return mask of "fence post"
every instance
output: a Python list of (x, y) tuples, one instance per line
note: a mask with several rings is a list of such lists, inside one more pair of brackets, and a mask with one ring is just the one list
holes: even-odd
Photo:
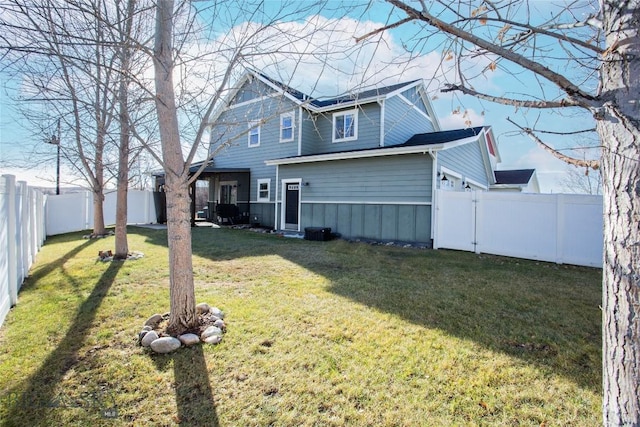
[(7, 191), (6, 193), (8, 201), (7, 208), (7, 247), (8, 279), (8, 287), (10, 303), (11, 307), (17, 303), (18, 264), (17, 252), (18, 248), (17, 244), (16, 203), (16, 189), (15, 176), (11, 175), (3, 175)]
[(20, 288), (22, 283), (27, 276), (30, 265), (29, 238), (29, 229), (30, 215), (28, 191), (28, 187), (26, 181), (18, 181), (18, 187), (20, 190), (21, 216), (19, 216), (21, 232), (21, 239), (20, 243), (21, 251), (19, 255), (21, 255), (22, 259), (20, 264), (22, 269), (19, 277), (20, 279), (17, 285), (18, 291)]

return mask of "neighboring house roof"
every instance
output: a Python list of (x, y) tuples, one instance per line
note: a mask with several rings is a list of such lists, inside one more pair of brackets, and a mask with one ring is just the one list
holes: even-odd
[(520, 169), (518, 170), (496, 170), (495, 172), (496, 184), (501, 185), (527, 185), (530, 181), (536, 169)]

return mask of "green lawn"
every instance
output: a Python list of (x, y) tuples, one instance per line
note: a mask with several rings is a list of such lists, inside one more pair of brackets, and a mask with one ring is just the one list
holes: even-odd
[[(6, 426), (169, 425), (220, 426), (419, 426), (470, 425), (593, 426), (601, 424), (601, 353), (601, 270), (450, 251), (409, 249), (334, 241), (311, 242), (227, 229), (195, 228), (193, 240), (197, 300), (218, 306), (227, 313), (228, 332), (220, 345), (182, 349), (169, 355), (154, 355), (137, 346), (137, 332), (152, 313), (169, 311), (166, 231), (130, 227), (129, 248), (146, 253), (143, 260), (107, 263), (96, 262), (98, 251), (114, 248), (113, 237), (95, 241), (81, 240), (82, 232), (49, 238), (0, 333), (0, 418)], [(114, 407), (118, 410), (105, 415), (102, 411)]]

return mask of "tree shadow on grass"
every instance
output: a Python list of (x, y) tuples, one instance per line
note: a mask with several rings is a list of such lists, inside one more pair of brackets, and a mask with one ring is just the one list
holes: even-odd
[[(193, 237), (193, 254), (215, 261), (275, 255), (286, 259), (329, 280), (328, 291), (356, 302), (393, 315), (429, 329), (438, 329), (454, 337), (471, 340), (487, 349), (512, 356), (552, 374), (562, 375), (582, 387), (600, 391), (601, 353), (600, 271), (594, 269), (443, 250), (417, 250), (343, 242), (310, 242), (266, 236), (240, 231), (196, 228)], [(162, 244), (162, 234), (146, 234), (151, 243)]]
[[(62, 340), (43, 362), (38, 370), (18, 387), (3, 396), (5, 406), (5, 415), (3, 419), (3, 425), (10, 426), (48, 426), (56, 419), (56, 410), (62, 407), (74, 407), (81, 410), (101, 411), (110, 408), (102, 407), (99, 396), (61, 396), (56, 394), (56, 388), (68, 372), (78, 364), (79, 360), (78, 352), (83, 346), (96, 315), (98, 309), (113, 283), (123, 263), (119, 262), (111, 262), (108, 267), (101, 276), (90, 294), (79, 307), (72, 323)], [(67, 254), (63, 258), (69, 258), (90, 243), (85, 243)], [(46, 337), (29, 337), (35, 339), (46, 340)]]
[(177, 421), (182, 426), (202, 426), (215, 427), (219, 426), (219, 422), (202, 345), (196, 345), (191, 347), (182, 348), (172, 353), (165, 355), (155, 354), (151, 356), (159, 370), (164, 370), (172, 360), (173, 365), (177, 410)]

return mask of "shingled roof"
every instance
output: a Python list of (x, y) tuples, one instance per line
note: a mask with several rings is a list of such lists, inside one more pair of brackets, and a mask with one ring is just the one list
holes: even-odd
[(321, 108), (340, 105), (360, 100), (378, 97), (386, 95), (404, 87), (415, 83), (419, 80), (414, 80), (382, 87), (370, 89), (355, 93), (327, 99), (314, 99), (310, 96), (302, 92), (272, 78), (262, 73), (257, 73), (262, 78), (269, 81), (272, 84), (280, 88), (293, 97), (302, 102), (308, 101), (313, 107)]
[(496, 170), (495, 172), (496, 184), (511, 185), (524, 185), (528, 184), (531, 178), (535, 171), (535, 169), (521, 169), (517, 170)]

